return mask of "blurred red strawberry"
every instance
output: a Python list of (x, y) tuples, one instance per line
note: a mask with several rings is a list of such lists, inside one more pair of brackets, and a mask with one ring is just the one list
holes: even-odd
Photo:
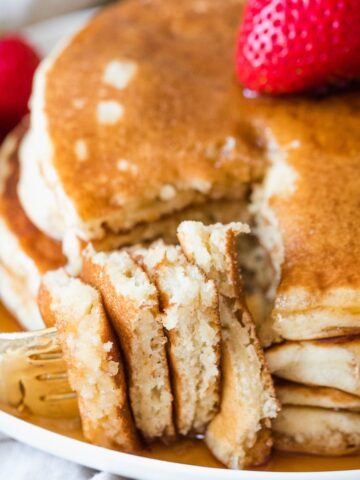
[(36, 51), (23, 39), (16, 35), (11, 35), (0, 38), (0, 140), (16, 125), (28, 110), (28, 102), (31, 91), (33, 77), (35, 70), (39, 63), (40, 59)]
[(290, 93), (305, 90), (320, 89), (332, 84), (344, 84), (360, 76), (360, 0), (249, 0), (246, 7), (239, 35), (237, 47), (236, 65), (238, 77), (247, 88), (264, 93)]

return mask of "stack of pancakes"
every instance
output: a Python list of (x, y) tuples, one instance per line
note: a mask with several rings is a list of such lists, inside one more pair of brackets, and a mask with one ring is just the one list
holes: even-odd
[(279, 345), (272, 346), (266, 353), (272, 373), (280, 378), (294, 383), (280, 383), (277, 390), (284, 407), (275, 425), (276, 440), (279, 447), (288, 450), (337, 455), (360, 451), (360, 433), (357, 403), (359, 398), (360, 320), (358, 305), (360, 298), (359, 243), (360, 219), (360, 181), (358, 175), (360, 155), (360, 97), (355, 91), (316, 99), (299, 99), (264, 102), (262, 107), (267, 113), (268, 142), (272, 162), (263, 184), (255, 190), (252, 208), (257, 216), (259, 238), (270, 254), (274, 271), (274, 281), (268, 292), (274, 299), (274, 305), (264, 331), (267, 335), (266, 341), (281, 341)]
[[(357, 175), (360, 158), (360, 94), (354, 90), (321, 97), (256, 98), (244, 92), (234, 76), (234, 47), (242, 9), (241, 0), (126, 0), (101, 11), (77, 34), (45, 60), (36, 74), (31, 105), (30, 127), (22, 140), (24, 132), (16, 131), (3, 147), (1, 165), (1, 224), (5, 239), (0, 248), (0, 293), (4, 301), (25, 326), (35, 328), (42, 322), (35, 300), (42, 273), (65, 264), (68, 272), (75, 276), (85, 268), (83, 251), (90, 241), (94, 250), (85, 250), (105, 268), (106, 259), (95, 255), (159, 238), (169, 243), (176, 243), (176, 226), (185, 219), (208, 223), (250, 220), (259, 241), (256, 250), (240, 252), (258, 332), (274, 375), (292, 383), (278, 382), (278, 393), (284, 407), (274, 427), (277, 448), (314, 453), (341, 454), (360, 450), (358, 406), (359, 389), (360, 279), (360, 182)], [(152, 257), (156, 257), (156, 246), (130, 253), (152, 282)], [(184, 251), (215, 284), (217, 267), (206, 268), (195, 254), (183, 246)], [(94, 268), (85, 281), (101, 290), (104, 274), (99, 277)], [(231, 287), (220, 304), (224, 314), (233, 303)], [(226, 400), (230, 412), (239, 408), (232, 396)], [(202, 424), (193, 411), (187, 420), (194, 425)], [(244, 360), (238, 356), (230, 369), (237, 368)], [(163, 431), (172, 432), (168, 424)]]
[(61, 242), (50, 237), (43, 233), (28, 219), (20, 202), (17, 192), (17, 187), (19, 176), (19, 161), (18, 152), (20, 142), (27, 128), (27, 120), (14, 130), (3, 143), (0, 152), (0, 233), (1, 237), (0, 246), (0, 297), (8, 308), (25, 328), (32, 329), (40, 328), (44, 325), (37, 306), (36, 299), (42, 274), (49, 270), (56, 269), (66, 264), (66, 258), (62, 253)]

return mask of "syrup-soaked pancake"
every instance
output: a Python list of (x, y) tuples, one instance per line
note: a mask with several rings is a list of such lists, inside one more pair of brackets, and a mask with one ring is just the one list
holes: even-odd
[[(37, 74), (32, 104), (31, 130), (22, 147), (21, 200), (28, 214), (39, 227), (54, 237), (63, 238), (72, 230), (84, 240), (91, 238), (101, 242), (107, 234), (115, 235), (210, 199), (242, 199), (254, 182), (264, 180), (254, 194), (253, 208), (258, 218), (258, 230), (263, 246), (269, 250), (275, 274), (273, 287), (268, 295), (276, 300), (272, 316), (274, 337), (295, 340), (306, 340), (360, 332), (360, 182), (358, 173), (360, 161), (360, 98), (358, 89), (320, 97), (293, 96), (278, 98), (247, 98), (235, 78), (233, 60), (235, 40), (241, 14), (241, 1), (208, 0), (198, 1), (126, 0), (101, 12), (60, 51), (47, 60)], [(360, 396), (360, 381), (350, 368), (358, 362), (358, 337), (342, 340), (286, 342), (272, 352), (279, 361), (284, 377), (313, 384), (339, 388)], [(330, 409), (324, 410), (322, 420), (328, 416), (333, 430), (340, 431), (343, 425), (351, 436), (352, 416), (343, 420)], [(288, 406), (308, 413), (304, 427), (316, 425), (312, 407)], [(320, 453), (323, 429), (313, 443), (309, 442), (314, 453)], [(326, 453), (337, 454), (346, 451), (347, 440)], [(293, 361), (295, 352), (299, 357), (298, 366)], [(338, 369), (331, 369), (331, 360)]]
[(25, 121), (7, 137), (0, 151), (0, 230), (1, 234), (0, 251), (0, 295), (3, 302), (24, 326), (28, 328), (40, 328), (43, 324), (36, 303), (36, 298), (41, 276), (46, 271), (59, 267), (65, 263), (65, 258), (62, 253), (60, 242), (50, 239), (34, 226), (27, 217), (19, 201), (17, 194), (17, 186), (19, 175), (18, 149), (19, 143), (27, 128)]
[(275, 330), (280, 336), (290, 339), (319, 338), (360, 332), (360, 179), (359, 175), (360, 155), (360, 92), (355, 90), (321, 97), (277, 99), (255, 99), (252, 104), (251, 116), (267, 138), (268, 150), (272, 165), (267, 174), (264, 185), (255, 195), (255, 206), (262, 218), (259, 230), (263, 244), (270, 249), (279, 283), (273, 314)]
[[(72, 229), (83, 238), (116, 238), (116, 232), (129, 232), (134, 225), (144, 225), (182, 208), (210, 199), (243, 197), (247, 188), (265, 173), (264, 185), (255, 196), (254, 210), (261, 212), (259, 231), (263, 245), (271, 250), (276, 274), (275, 284), (279, 284), (273, 317), (277, 337), (296, 339), (316, 338), (360, 332), (360, 298), (359, 237), (360, 223), (358, 167), (360, 154), (360, 98), (358, 90), (319, 97), (247, 98), (235, 78), (233, 64), (234, 45), (242, 8), (239, 0), (161, 1), (126, 0), (102, 11), (64, 47), (47, 60), (37, 74), (32, 104), (31, 130), (22, 148), (23, 159), (20, 192), (23, 205), (34, 222), (50, 235), (62, 238)], [(273, 166), (266, 169), (265, 156)]]
[[(243, 122), (239, 106), (243, 92), (235, 77), (233, 61), (236, 34), (241, 13), (241, 2), (237, 0), (214, 0), (196, 1), (128, 0), (116, 4), (102, 11), (60, 51), (44, 62), (36, 77), (32, 103), (31, 131), (23, 147), (23, 155), (32, 157), (24, 167), (20, 192), (23, 203), (32, 220), (50, 235), (62, 238), (69, 229), (74, 228), (87, 238), (98, 238), (110, 231), (126, 230), (143, 221), (153, 221), (166, 214), (212, 198), (243, 198), (249, 184), (259, 177), (265, 163), (262, 149), (251, 126)], [(53, 197), (44, 211), (44, 204), (30, 202), (34, 195), (30, 180), (35, 175), (41, 178), (43, 196)], [(52, 219), (49, 211), (52, 204), (54, 211)]]

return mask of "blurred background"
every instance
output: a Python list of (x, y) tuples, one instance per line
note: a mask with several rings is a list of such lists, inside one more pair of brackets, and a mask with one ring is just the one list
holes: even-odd
[(87, 8), (106, 3), (106, 0), (1, 0), (0, 5), (0, 31), (5, 32), (3, 31), (18, 29), (25, 25), (29, 25), (55, 16), (63, 15), (70, 12)]
[(0, 143), (28, 111), (28, 105), (34, 73), (40, 61), (54, 46), (60, 39), (69, 36), (80, 27), (95, 12), (96, 8), (109, 2), (109, 0), (0, 0)]

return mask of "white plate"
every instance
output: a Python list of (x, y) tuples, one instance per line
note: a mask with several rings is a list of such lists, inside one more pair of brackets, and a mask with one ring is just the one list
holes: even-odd
[(234, 480), (359, 480), (360, 470), (307, 473), (240, 471), (193, 466), (158, 460), (127, 454), (96, 446), (55, 433), (17, 418), (4, 412), (0, 411), (0, 431), (24, 443), (49, 453), (88, 467), (141, 480)]
[[(195, 466), (157, 460), (123, 453), (99, 447), (55, 433), (20, 419), (0, 410), (0, 431), (17, 440), (43, 451), (92, 468), (141, 480), (167, 480), (171, 478), (175, 480), (305, 480), (360, 480), (360, 470), (298, 473), (247, 471), (236, 471)], [(46, 53), (65, 35), (70, 35), (87, 20), (94, 10), (88, 10), (78, 13), (71, 14), (41, 23), (24, 30), (24, 34), (42, 53)]]

